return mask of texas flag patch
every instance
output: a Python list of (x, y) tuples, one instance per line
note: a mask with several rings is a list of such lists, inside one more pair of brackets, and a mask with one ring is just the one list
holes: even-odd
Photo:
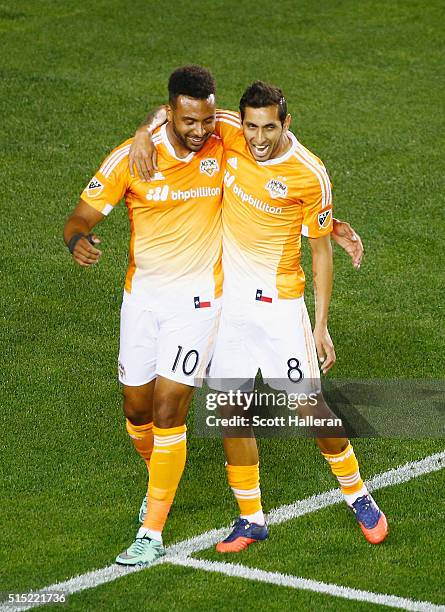
[(273, 300), (272, 297), (270, 297), (264, 296), (262, 290), (258, 289), (256, 291), (256, 301), (259, 301), (268, 303), (272, 303)]
[(331, 222), (331, 215), (332, 211), (333, 210), (329, 209), (318, 214), (318, 224), (320, 229), (324, 229), (328, 228)]
[(209, 301), (202, 301), (201, 303), (199, 296), (195, 296), (197, 297), (194, 297), (194, 305), (195, 309), (212, 307), (211, 306), (211, 302)]

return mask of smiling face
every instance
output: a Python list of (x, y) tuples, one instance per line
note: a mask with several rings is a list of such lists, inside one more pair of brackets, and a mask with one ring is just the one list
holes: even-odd
[(167, 113), (170, 135), (173, 140), (172, 144), (179, 148), (182, 152), (187, 153), (191, 151), (196, 152), (200, 150), (214, 131), (215, 127), (215, 97), (212, 93), (208, 98), (204, 99), (193, 98), (185, 95), (179, 95), (174, 104), (169, 106)]
[(279, 115), (279, 109), (278, 105), (271, 105), (259, 108), (255, 108), (247, 106), (244, 111), (244, 116), (242, 124), (245, 139), (255, 160), (262, 162), (274, 158), (281, 156), (290, 146), (290, 142), (287, 133), (292, 118), (288, 114), (282, 125)]

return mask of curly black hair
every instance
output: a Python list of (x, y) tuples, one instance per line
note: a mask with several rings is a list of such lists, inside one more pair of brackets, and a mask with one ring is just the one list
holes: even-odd
[(215, 81), (209, 70), (197, 65), (187, 65), (182, 67), (177, 68), (170, 76), (168, 84), (169, 102), (173, 107), (179, 95), (185, 95), (193, 98), (202, 99), (206, 99), (212, 94), (216, 94), (216, 88)]

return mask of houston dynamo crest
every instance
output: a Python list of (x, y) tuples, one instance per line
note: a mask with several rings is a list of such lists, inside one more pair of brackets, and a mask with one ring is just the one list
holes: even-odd
[(277, 179), (270, 179), (268, 183), (265, 185), (265, 189), (269, 192), (270, 197), (274, 199), (281, 198), (285, 198), (288, 193), (288, 187), (284, 183)]
[(203, 159), (200, 163), (200, 172), (204, 174), (206, 174), (210, 177), (212, 177), (218, 170), (219, 172), (219, 166), (218, 161), (214, 158), (205, 158), (207, 159)]

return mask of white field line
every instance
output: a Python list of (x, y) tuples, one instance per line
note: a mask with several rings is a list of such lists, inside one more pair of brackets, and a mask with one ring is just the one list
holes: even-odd
[(241, 565), (222, 562), (215, 562), (187, 557), (183, 558), (177, 557), (169, 560), (173, 564), (211, 572), (215, 572), (232, 577), (242, 578), (254, 581), (263, 582), (280, 586), (320, 593), (352, 600), (359, 601), (412, 611), (423, 612), (444, 611), (445, 607), (422, 601), (417, 601), (392, 595), (376, 593), (335, 585), (276, 572), (270, 572)]
[[(410, 462), (372, 477), (366, 484), (371, 492), (385, 487), (403, 483), (424, 474), (440, 470), (445, 467), (445, 451), (428, 456), (422, 460)], [(288, 505), (284, 505), (269, 512), (267, 519), (269, 525), (279, 524), (298, 517), (341, 502), (344, 498), (338, 488), (300, 500)], [(169, 547), (168, 554), (184, 556), (192, 554), (208, 548), (217, 543), (221, 537), (227, 533), (227, 528), (209, 531), (195, 537), (178, 543)]]
[[(421, 460), (408, 463), (375, 476), (366, 483), (369, 489), (374, 490), (402, 483), (422, 475), (437, 471), (445, 467), (445, 451), (428, 456)], [(216, 543), (231, 527), (226, 527), (209, 531), (171, 546), (167, 548), (167, 555), (156, 564), (168, 562), (178, 565), (194, 566), (195, 562), (208, 571), (223, 571), (219, 569), (209, 570), (211, 562), (188, 558), (192, 554), (207, 549)], [(42, 593), (63, 592), (69, 595), (113, 581), (130, 573), (141, 571), (148, 568), (128, 568), (116, 565), (113, 565), (77, 576), (65, 581), (53, 584), (36, 592)], [(339, 489), (335, 489), (272, 510), (268, 516), (268, 524), (278, 524), (340, 502), (342, 498)], [(337, 585), (332, 585), (290, 576), (295, 583), (289, 586), (311, 590), (308, 585), (323, 585), (323, 589), (331, 589), (330, 594), (344, 597), (343, 592), (349, 593), (348, 598), (353, 600), (352, 593), (368, 593), (352, 589), (345, 589)], [(279, 574), (223, 563), (217, 563), (212, 566), (225, 569), (222, 573), (227, 573), (228, 568), (240, 568), (257, 574), (248, 577), (255, 580), (262, 580), (257, 576), (284, 576)], [(28, 604), (13, 607), (2, 602), (0, 606), (0, 612), (11, 612), (11, 610), (28, 610), (41, 604)], [(427, 602), (412, 602), (413, 605), (431, 606), (426, 608), (407, 608), (411, 610), (445, 610)], [(391, 602), (395, 597), (368, 592), (369, 597), (386, 597)], [(410, 601), (400, 598), (394, 599), (402, 601)], [(275, 577), (273, 584), (279, 584)], [(295, 586), (300, 583), (307, 586)], [(373, 602), (373, 598), (366, 601)], [(392, 606), (392, 602), (385, 605)], [(336, 594), (331, 590), (336, 589)], [(326, 590), (318, 592), (329, 592)]]

